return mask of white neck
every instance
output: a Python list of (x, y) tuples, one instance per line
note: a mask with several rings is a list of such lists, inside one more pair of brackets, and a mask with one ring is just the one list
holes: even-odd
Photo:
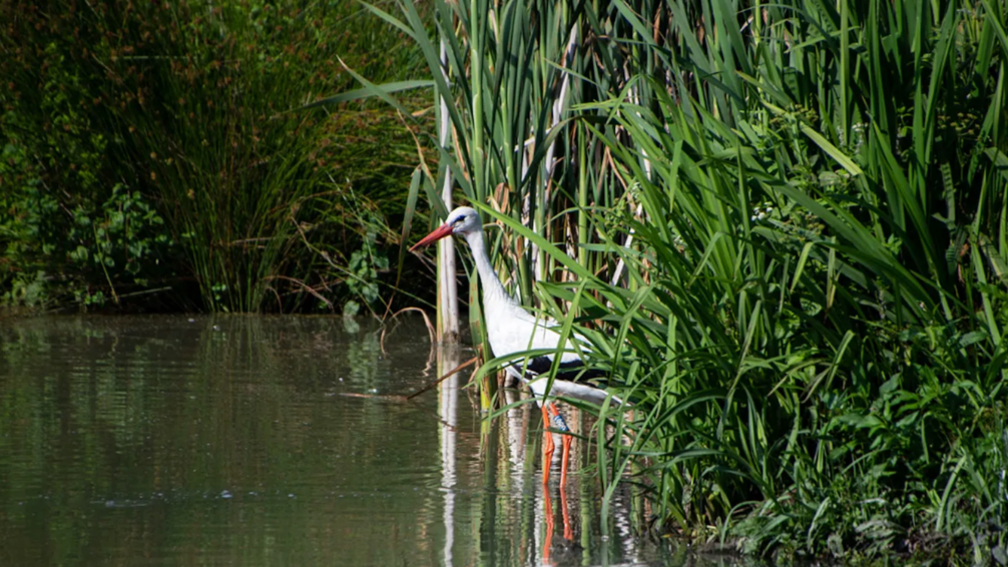
[(482, 281), (483, 303), (484, 307), (502, 302), (517, 305), (516, 301), (508, 294), (492, 266), (486, 251), (484, 239), (484, 233), (482, 229), (466, 233), (465, 236), (471, 250), (479, 276)]

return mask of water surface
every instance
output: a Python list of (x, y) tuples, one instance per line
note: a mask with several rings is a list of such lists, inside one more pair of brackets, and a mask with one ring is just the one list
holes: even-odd
[[(408, 320), (388, 330), (382, 351), (382, 329), (375, 325), (329, 317), (71, 317), (0, 321), (0, 565), (230, 564), (239, 565), (509, 565), (680, 564), (681, 555), (643, 535), (649, 511), (645, 502), (627, 490), (616, 499), (611, 518), (600, 518), (596, 477), (580, 466), (591, 461), (586, 443), (575, 443), (574, 474), (566, 491), (541, 486), (541, 425), (536, 407), (525, 405), (494, 421), (482, 420), (464, 372), (408, 402), (403, 398), (471, 356), (467, 351), (433, 352), (421, 320)], [(573, 428), (585, 427), (585, 417), (571, 415)], [(610, 535), (602, 537), (603, 520)]]

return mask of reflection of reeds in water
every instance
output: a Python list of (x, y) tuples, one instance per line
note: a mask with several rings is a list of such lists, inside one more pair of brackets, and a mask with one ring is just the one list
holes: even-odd
[[(456, 372), (438, 385), (439, 413), (443, 425), (439, 428), (440, 438), (442, 469), (441, 488), (444, 494), (443, 517), (445, 536), (443, 557), (444, 565), (454, 565), (453, 554), (455, 531), (454, 517), (455, 513), (455, 488), (457, 481), (457, 465), (456, 430), (458, 422), (460, 374)], [(458, 367), (460, 360), (460, 347), (456, 344), (446, 344), (437, 349), (437, 363), (438, 377)]]
[[(571, 537), (588, 550), (599, 531), (598, 489), (592, 476), (574, 474), (566, 494), (566, 507), (555, 484), (542, 493), (540, 416), (533, 403), (521, 404), (499, 419), (481, 419), (477, 402), (462, 389), (465, 374), (442, 381), (436, 403), (433, 392), (405, 403), (385, 396), (347, 397), (338, 394), (386, 387), (399, 371), (415, 386), (427, 357), (426, 340), (409, 343), (403, 336), (422, 336), (419, 324), (396, 339), (382, 359), (373, 329), (348, 334), (337, 318), (230, 317), (63, 319), (0, 328), (0, 471), (0, 532), (24, 546), (0, 548), (4, 564), (37, 564), (26, 550), (53, 549), (62, 563), (93, 548), (124, 564), (172, 553), (195, 558), (210, 548), (228, 563), (250, 564), (270, 553), (283, 553), (302, 562), (396, 564), (404, 556), (419, 564), (530, 564), (544, 556), (550, 522), (555, 525), (551, 557), (559, 559)], [(50, 528), (19, 536), (8, 535), (34, 518), (45, 518)], [(575, 443), (575, 471), (593, 460), (587, 442)], [(636, 512), (617, 497), (616, 522), (635, 523)], [(442, 351), (441, 369), (457, 367), (458, 352)], [(608, 544), (610, 557), (625, 556), (621, 543)], [(583, 420), (571, 413), (567, 420), (573, 428)], [(100, 533), (107, 541), (82, 535)]]
[(519, 401), (528, 399), (528, 393), (523, 390), (509, 389), (498, 390), (503, 396), (505, 405), (514, 407), (503, 416), (504, 424), (502, 428), (507, 441), (503, 445), (507, 452), (507, 458), (510, 463), (510, 478), (517, 492), (522, 493), (524, 476), (529, 423), (530, 408), (529, 404), (516, 405)]
[[(633, 559), (640, 553), (635, 542), (622, 542), (623, 536), (639, 533), (643, 524), (640, 506), (629, 495), (629, 490), (616, 496), (610, 509), (613, 516), (606, 521), (614, 525), (619, 536), (599, 547), (597, 536), (604, 530), (598, 505), (601, 495), (596, 476), (581, 472), (586, 464), (595, 462), (593, 444), (590, 437), (583, 439), (596, 425), (592, 415), (561, 403), (561, 409), (573, 434), (579, 436), (572, 447), (568, 487), (562, 490), (556, 485), (560, 474), (553, 474), (550, 486), (542, 487), (542, 466), (551, 466), (559, 473), (560, 450), (555, 451), (552, 463), (543, 463), (542, 446), (542, 428), (539, 410), (528, 393), (522, 390), (505, 389), (501, 391), (505, 406), (509, 406), (504, 415), (484, 419), (482, 426), (482, 472), (488, 493), (478, 512), (481, 523), (490, 522), (501, 529), (513, 531), (512, 537), (479, 542), (479, 549), (492, 560), (504, 562), (522, 557), (525, 563), (551, 562), (573, 553), (591, 552), (593, 558), (600, 548), (604, 557)], [(561, 443), (560, 433), (552, 433), (557, 448)], [(491, 532), (482, 530), (480, 534), (490, 537)], [(609, 436), (615, 431), (607, 426)]]
[[(295, 556), (368, 559), (370, 552), (347, 545), (348, 529), (361, 541), (382, 530), (397, 533), (422, 556), (427, 539), (413, 527), (438, 525), (436, 508), (417, 503), (410, 491), (395, 500), (374, 497), (375, 489), (397, 490), (396, 472), (435, 470), (437, 459), (429, 450), (411, 451), (410, 446), (436, 447), (436, 432), (417, 427), (414, 407), (333, 396), (341, 388), (367, 390), (395, 372), (391, 361), (380, 359), (374, 333), (344, 334), (340, 319), (235, 317), (38, 319), (0, 328), (0, 470), (4, 470), (0, 502), (0, 528), (5, 533), (4, 564), (32, 564), (30, 553), (48, 549), (54, 562), (63, 563), (96, 549), (124, 565), (145, 554), (199, 554), (210, 540), (224, 562), (249, 564), (248, 548), (261, 553), (268, 539)], [(9, 515), (10, 505), (22, 501), (49, 529), (14, 536), (30, 517)], [(90, 534), (121, 537), (114, 545)], [(364, 513), (346, 508), (368, 503)], [(410, 516), (400, 510), (413, 506)]]

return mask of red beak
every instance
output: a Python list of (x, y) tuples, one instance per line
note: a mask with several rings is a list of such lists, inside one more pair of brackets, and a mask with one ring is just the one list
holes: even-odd
[(452, 234), (452, 226), (445, 224), (436, 229), (414, 245), (410, 250), (411, 252), (429, 245), (439, 240)]

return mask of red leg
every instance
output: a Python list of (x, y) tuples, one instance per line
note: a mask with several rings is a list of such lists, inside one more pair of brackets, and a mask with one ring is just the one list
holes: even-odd
[(549, 480), (551, 462), (555, 448), (550, 429), (550, 420), (547, 406), (543, 404), (542, 411), (544, 424), (543, 459), (543, 486), (547, 485)]
[[(555, 422), (553, 427), (562, 431), (562, 453), (561, 476), (560, 486), (563, 487), (566, 485), (566, 480), (568, 468), (570, 447), (573, 439), (570, 435), (566, 424), (555, 403), (549, 403), (549, 412), (552, 413)], [(544, 418), (548, 414), (544, 412)], [(546, 412), (545, 406), (543, 411)]]
[(572, 441), (572, 436), (565, 434), (562, 438), (562, 465), (560, 486), (565, 488), (566, 482), (570, 449)]

